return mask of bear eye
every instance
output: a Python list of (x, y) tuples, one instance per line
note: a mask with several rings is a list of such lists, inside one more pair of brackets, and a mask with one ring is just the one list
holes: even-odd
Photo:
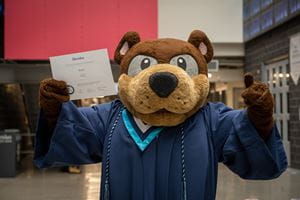
[(144, 69), (150, 66), (151, 63), (149, 58), (144, 58), (141, 62), (141, 68)]
[(177, 66), (178, 66), (184, 69), (185, 71), (186, 67), (186, 62), (184, 58), (182, 57), (178, 57), (177, 60)]
[(130, 76), (134, 76), (136, 75), (143, 70), (153, 65), (155, 65), (159, 62), (154, 58), (149, 56), (143, 55), (136, 55), (131, 61), (128, 68), (128, 73), (126, 73)]
[(191, 76), (193, 76), (198, 75), (199, 71), (198, 65), (195, 59), (190, 55), (186, 54), (182, 54), (174, 57), (170, 60), (170, 64), (173, 65), (177, 66), (183, 69)]

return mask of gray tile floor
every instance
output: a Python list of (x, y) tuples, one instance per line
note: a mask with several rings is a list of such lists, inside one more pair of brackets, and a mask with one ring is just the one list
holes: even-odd
[[(27, 170), (18, 174), (17, 178), (0, 178), (0, 200), (99, 200), (100, 170), (100, 165), (94, 165), (84, 166), (82, 174), (73, 174), (63, 173), (56, 169), (38, 170), (34, 169), (28, 162), (26, 165)], [(218, 185), (217, 200), (300, 200), (300, 171), (298, 170), (289, 169), (278, 179), (270, 181), (246, 181), (241, 179), (232, 173), (231, 173), (225, 166), (221, 165), (219, 167), (219, 178)]]

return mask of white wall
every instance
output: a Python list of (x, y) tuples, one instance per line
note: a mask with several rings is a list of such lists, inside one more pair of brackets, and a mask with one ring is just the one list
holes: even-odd
[(213, 43), (243, 43), (242, 28), (242, 6), (243, 0), (158, 0), (158, 20), (158, 26), (159, 30), (158, 33), (160, 38), (165, 37), (172, 37), (186, 40), (193, 29), (200, 29), (206, 33)]

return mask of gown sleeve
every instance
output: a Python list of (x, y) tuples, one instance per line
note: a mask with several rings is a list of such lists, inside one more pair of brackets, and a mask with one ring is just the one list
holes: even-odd
[(265, 140), (262, 139), (257, 131), (248, 118), (246, 110), (234, 110), (221, 103), (216, 104), (209, 104), (211, 129), (215, 148), (215, 152), (219, 162), (223, 162), (229, 169), (244, 179), (259, 179), (264, 180), (276, 178), (287, 168), (287, 160), (280, 134), (275, 124), (274, 124), (271, 135)]
[(111, 116), (116, 109), (116, 103), (102, 104), (93, 107), (77, 108), (70, 100), (69, 102), (63, 103), (60, 114), (53, 132), (51, 134), (47, 129), (47, 124), (42, 112), (40, 113), (36, 135), (36, 140), (34, 160), (37, 167), (41, 168), (59, 166), (72, 165), (87, 164), (101, 162), (102, 156), (102, 152), (108, 121)]

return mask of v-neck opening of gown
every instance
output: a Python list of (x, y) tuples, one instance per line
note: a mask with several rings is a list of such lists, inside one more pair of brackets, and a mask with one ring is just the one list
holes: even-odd
[(153, 126), (148, 129), (145, 133), (142, 132), (138, 126), (137, 126), (133, 117), (125, 108), (122, 112), (122, 118), (125, 126), (129, 134), (135, 143), (141, 151), (144, 151), (159, 134), (163, 129), (163, 127), (157, 127)]
[(144, 133), (141, 129), (137, 124), (134, 119), (134, 117), (131, 113), (127, 111), (128, 118), (130, 122), (134, 129), (137, 133), (141, 139), (142, 140), (144, 140), (149, 134), (150, 133), (156, 128), (158, 128), (154, 126), (150, 126)]
[(141, 120), (140, 119), (135, 117), (136, 116), (132, 116), (133, 119), (136, 125), (142, 132), (142, 133), (146, 133), (146, 132), (150, 127), (151, 129), (151, 126), (147, 124), (146, 124)]

